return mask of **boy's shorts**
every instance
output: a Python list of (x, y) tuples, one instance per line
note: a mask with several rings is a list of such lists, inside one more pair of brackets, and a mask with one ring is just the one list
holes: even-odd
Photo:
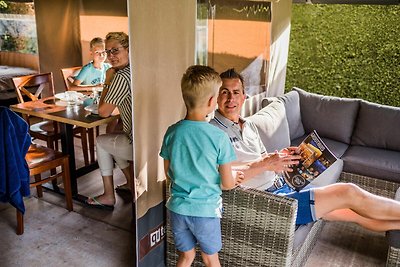
[(291, 198), (297, 199), (298, 201), (297, 215), (296, 222), (297, 225), (306, 224), (316, 221), (317, 219), (315, 215), (315, 203), (314, 192), (312, 188), (311, 189), (303, 190), (299, 192), (295, 191), (285, 194), (284, 195)]
[(212, 255), (220, 251), (222, 247), (221, 232), (220, 218), (198, 217), (181, 215), (168, 210), (170, 217), (170, 222), (174, 239), (176, 249), (182, 252), (188, 251), (194, 248), (197, 242), (202, 250), (201, 251), (208, 255)]

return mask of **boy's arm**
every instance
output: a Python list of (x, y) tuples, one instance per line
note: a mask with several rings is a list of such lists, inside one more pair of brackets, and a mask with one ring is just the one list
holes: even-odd
[(219, 165), (219, 171), (221, 178), (221, 187), (223, 190), (227, 190), (232, 189), (236, 186), (236, 180), (233, 176), (232, 174), (231, 163), (227, 163), (225, 164)]
[(169, 178), (168, 173), (170, 162), (170, 161), (166, 159), (164, 159), (164, 169), (165, 175), (167, 179), (167, 181), (170, 181), (170, 176)]
[(81, 80), (74, 79), (73, 83), (72, 84), (76, 86), (80, 85), (82, 82)]

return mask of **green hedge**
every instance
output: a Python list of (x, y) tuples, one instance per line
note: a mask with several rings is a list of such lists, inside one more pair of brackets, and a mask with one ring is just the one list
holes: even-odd
[(400, 6), (370, 5), (323, 5), (293, 4), (292, 11), (292, 21), (286, 84), (286, 90), (296, 86), (312, 92), (343, 97), (353, 97), (360, 98), (370, 101), (395, 106), (400, 106)]

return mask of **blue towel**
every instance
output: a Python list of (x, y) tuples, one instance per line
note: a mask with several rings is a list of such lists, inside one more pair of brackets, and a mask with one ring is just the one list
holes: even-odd
[(17, 209), (24, 214), (25, 210), (23, 199), (24, 196), (29, 196), (30, 192), (29, 183), (29, 168), (25, 159), (25, 157), (31, 143), (31, 138), (28, 132), (29, 128), (28, 124), (19, 116), (8, 108), (0, 106), (0, 202), (8, 202)]

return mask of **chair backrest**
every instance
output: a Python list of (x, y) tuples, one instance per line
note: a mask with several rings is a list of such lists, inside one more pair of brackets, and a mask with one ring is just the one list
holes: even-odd
[(55, 93), (53, 75), (50, 71), (49, 73), (43, 73), (32, 75), (23, 76), (12, 78), (13, 83), (17, 94), (17, 98), (20, 104), (25, 102), (23, 95), (27, 96), (30, 100), (34, 101), (39, 99), (43, 97), (53, 96)]
[(71, 90), (71, 88), (73, 85), (74, 77), (73, 77), (75, 73), (76, 73), (82, 69), (82, 66), (78, 66), (76, 67), (62, 68), (61, 70), (61, 74), (62, 74), (65, 86), (66, 91)]

